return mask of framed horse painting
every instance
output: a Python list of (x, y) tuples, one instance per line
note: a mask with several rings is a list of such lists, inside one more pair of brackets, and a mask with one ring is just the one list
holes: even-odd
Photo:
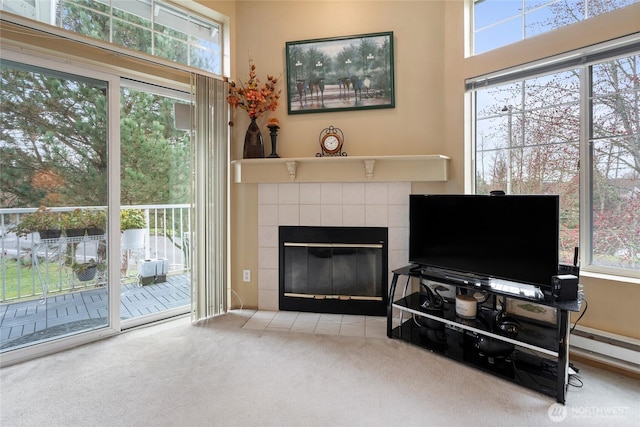
[(378, 33), (298, 41), (286, 42), (287, 100), (289, 114), (298, 114), (368, 109), (395, 108), (394, 73), (393, 32)]

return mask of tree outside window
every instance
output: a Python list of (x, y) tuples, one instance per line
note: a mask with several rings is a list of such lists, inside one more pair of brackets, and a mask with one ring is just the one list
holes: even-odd
[[(588, 248), (586, 264), (630, 271), (640, 269), (640, 143), (639, 113), (640, 107), (639, 73), (640, 56), (633, 55), (588, 66), (589, 78), (583, 78), (582, 67), (476, 91), (476, 192), (482, 194), (499, 189), (511, 194), (559, 194), (561, 201), (560, 221), (561, 225), (560, 262), (570, 263), (573, 259), (573, 248), (582, 245)], [(579, 165), (580, 153), (588, 149), (591, 159), (591, 182), (580, 182)], [(588, 217), (580, 218), (580, 185), (589, 185), (590, 200), (581, 201), (591, 209), (584, 209)], [(580, 112), (581, 98), (589, 93), (589, 111)], [(580, 242), (580, 225), (587, 227), (589, 240)], [(580, 141), (583, 127), (589, 129), (590, 141)]]

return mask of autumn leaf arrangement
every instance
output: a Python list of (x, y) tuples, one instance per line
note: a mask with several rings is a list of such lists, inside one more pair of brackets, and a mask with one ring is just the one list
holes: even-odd
[(237, 84), (231, 80), (229, 87), (228, 103), (235, 109), (240, 108), (246, 111), (251, 119), (255, 119), (259, 117), (267, 111), (275, 111), (280, 104), (279, 100), (281, 91), (275, 89), (278, 82), (278, 78), (271, 75), (267, 75), (267, 80), (263, 85), (256, 73), (256, 67), (250, 60), (249, 77), (247, 81)]

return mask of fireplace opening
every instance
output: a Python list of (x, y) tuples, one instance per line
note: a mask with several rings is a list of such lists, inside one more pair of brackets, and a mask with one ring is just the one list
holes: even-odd
[(304, 311), (326, 313), (380, 315), (386, 315), (387, 295), (387, 272), (388, 254), (387, 249), (388, 229), (383, 227), (313, 227), (281, 226), (279, 230), (280, 245), (279, 270), (280, 281), (279, 304), (280, 310)]

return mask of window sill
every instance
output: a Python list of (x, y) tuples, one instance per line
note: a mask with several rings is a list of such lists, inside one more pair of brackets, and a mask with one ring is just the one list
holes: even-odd
[(631, 277), (627, 276), (617, 275), (605, 273), (601, 273), (592, 271), (586, 271), (583, 269), (581, 269), (580, 274), (581, 277), (586, 277), (605, 280), (621, 282), (622, 283), (635, 284), (640, 285), (640, 278)]

